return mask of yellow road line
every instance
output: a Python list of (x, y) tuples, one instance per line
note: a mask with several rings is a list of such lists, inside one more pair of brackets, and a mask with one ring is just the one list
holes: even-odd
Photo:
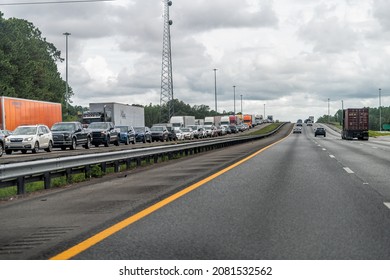
[(93, 236), (70, 248), (49, 259), (51, 260), (68, 260), (84, 251), (119, 231), (154, 212), (181, 197), (198, 188), (204, 184), (214, 179), (230, 170), (247, 161), (276, 144), (283, 141), (286, 137), (264, 148), (235, 163), (212, 175), (180, 191), (157, 203), (143, 210), (100, 232)]

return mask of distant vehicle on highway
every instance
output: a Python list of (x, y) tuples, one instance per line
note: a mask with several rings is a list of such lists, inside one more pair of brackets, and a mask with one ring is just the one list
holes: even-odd
[(306, 126), (312, 126), (313, 125), (312, 121), (308, 120), (306, 124), (308, 125)]
[(293, 133), (300, 133), (301, 135), (302, 131), (302, 127), (298, 126), (295, 126), (293, 129)]
[(316, 138), (317, 135), (324, 135), (322, 136), (326, 137), (326, 132), (325, 128), (321, 127), (317, 127), (319, 128), (316, 128), (314, 133)]

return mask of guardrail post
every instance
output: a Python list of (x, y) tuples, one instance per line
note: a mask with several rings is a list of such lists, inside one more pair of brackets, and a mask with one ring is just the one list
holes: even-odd
[(131, 163), (132, 159), (131, 158), (127, 158), (126, 161), (126, 169), (130, 169), (131, 167)]
[(65, 172), (66, 172), (66, 179), (67, 183), (71, 183), (72, 182), (71, 169), (67, 168)]
[(91, 167), (90, 165), (86, 165), (85, 168), (85, 178), (89, 180), (91, 177)]
[(47, 189), (51, 188), (51, 179), (50, 172), (45, 172), (44, 175), (44, 188)]
[(17, 178), (17, 193), (18, 195), (26, 193), (25, 192), (25, 180), (23, 176)]
[(107, 166), (106, 162), (102, 162), (104, 163), (101, 163), (101, 170), (104, 174), (105, 172), (106, 174)]
[(115, 161), (114, 164), (114, 172), (116, 173), (120, 172), (120, 166), (119, 161)]

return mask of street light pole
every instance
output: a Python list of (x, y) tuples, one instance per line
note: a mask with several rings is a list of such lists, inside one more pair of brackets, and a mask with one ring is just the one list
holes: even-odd
[(379, 88), (379, 121), (380, 131), (382, 131), (382, 125), (381, 121), (382, 123), (381, 116), (381, 88)]
[(216, 71), (219, 70), (215, 68), (214, 70), (213, 68), (214, 73), (215, 85), (215, 110), (217, 113), (217, 92), (216, 77)]
[(265, 113), (265, 108), (266, 104), (264, 104), (264, 109), (263, 122), (266, 118)]
[(235, 90), (236, 86), (235, 85), (233, 86), (234, 92), (234, 117), (236, 114), (236, 110), (235, 97)]
[(68, 108), (68, 102), (67, 100), (69, 95), (68, 80), (68, 36), (72, 34), (68, 32), (66, 32), (62, 34), (66, 36), (66, 85), (65, 102), (66, 108)]
[(242, 97), (243, 95), (242, 94), (240, 95), (241, 99), (241, 115), (243, 116), (242, 102)]
[(330, 123), (330, 98), (328, 98), (328, 123)]

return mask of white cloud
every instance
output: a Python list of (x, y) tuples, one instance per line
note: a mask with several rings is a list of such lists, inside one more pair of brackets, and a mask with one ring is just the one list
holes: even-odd
[[(233, 110), (233, 85), (236, 85), (236, 111), (240, 106), (240, 97), (242, 93), (244, 112), (262, 113), (266, 103), (266, 114), (271, 114), (281, 120), (294, 120), (312, 115), (319, 116), (327, 113), (327, 99), (331, 100), (331, 114), (335, 113), (344, 99), (344, 104), (356, 107), (378, 105), (378, 88), (382, 87), (382, 105), (389, 106), (390, 82), (388, 75), (390, 68), (390, 3), (385, 0), (362, 1), (356, 0), (331, 0), (323, 1), (301, 0), (268, 0), (262, 1), (204, 0), (182, 1), (174, 0), (169, 12), (174, 23), (171, 27), (174, 91), (174, 97), (193, 105), (205, 104), (214, 109), (214, 77), (213, 68), (217, 68), (218, 110)], [(18, 6), (1, 6), (6, 17), (26, 18), (42, 31), (43, 36), (65, 54), (65, 38), (61, 33), (70, 32), (69, 43), (69, 82), (75, 93), (72, 103), (86, 106), (90, 102), (109, 100), (126, 103), (159, 104), (163, 21), (163, 1), (145, 0), (119, 0), (114, 2)], [(58, 69), (65, 78), (65, 63), (61, 63)]]

